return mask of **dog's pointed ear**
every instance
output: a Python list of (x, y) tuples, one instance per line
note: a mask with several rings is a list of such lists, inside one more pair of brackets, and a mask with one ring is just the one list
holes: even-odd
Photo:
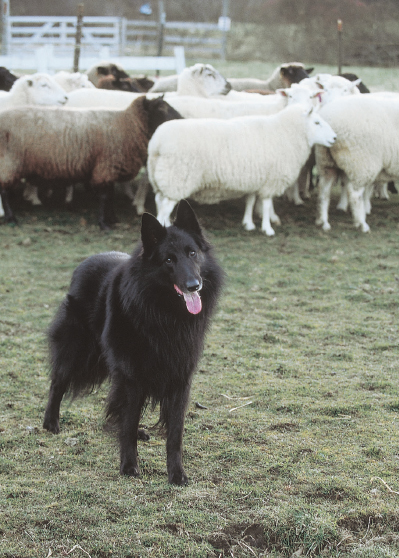
[(192, 232), (201, 236), (202, 236), (202, 231), (196, 216), (193, 210), (190, 205), (187, 201), (183, 199), (179, 203), (177, 209), (176, 218), (173, 225), (188, 232)]
[(161, 242), (166, 235), (166, 230), (164, 226), (160, 224), (158, 220), (152, 215), (148, 213), (144, 213), (142, 216), (141, 232), (141, 236), (144, 252), (144, 253), (149, 254), (154, 250), (155, 246)]

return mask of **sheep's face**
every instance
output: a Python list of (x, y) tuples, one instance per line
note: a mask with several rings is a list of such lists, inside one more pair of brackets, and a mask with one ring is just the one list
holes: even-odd
[(314, 108), (304, 111), (304, 116), (307, 120), (307, 136), (310, 147), (317, 144), (327, 147), (331, 147), (335, 142), (337, 137), (334, 131), (331, 127), (318, 113)]
[(183, 118), (180, 113), (176, 110), (163, 99), (163, 96), (153, 99), (149, 100), (144, 98), (144, 105), (148, 113), (149, 138), (151, 137), (159, 125), (170, 120)]
[(297, 64), (293, 63), (291, 64), (283, 65), (280, 71), (280, 75), (286, 87), (290, 87), (294, 83), (299, 83), (303, 79), (309, 77), (309, 73), (314, 69), (310, 68), (306, 71), (302, 64)]
[(43, 74), (34, 74), (26, 79), (25, 84), (29, 104), (38, 105), (64, 105), (68, 99), (64, 89), (53, 79), (49, 75)]
[(231, 90), (231, 85), (222, 74), (220, 74), (211, 64), (200, 64), (200, 63), (184, 70), (178, 79), (178, 93), (180, 88), (184, 86), (186, 79), (196, 84), (198, 93), (206, 97), (209, 97), (215, 95), (225, 95)]

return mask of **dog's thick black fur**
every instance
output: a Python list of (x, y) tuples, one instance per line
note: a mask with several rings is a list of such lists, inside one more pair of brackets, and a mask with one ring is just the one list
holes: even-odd
[(188, 202), (183, 200), (179, 203), (175, 223), (166, 229), (151, 214), (144, 214), (142, 219), (141, 242), (131, 256), (118, 252), (103, 253), (88, 258), (74, 271), (68, 295), (61, 305), (49, 330), (49, 341), (52, 370), (50, 391), (43, 427), (54, 433), (59, 433), (59, 413), (61, 401), (65, 393), (75, 396), (91, 390), (109, 377), (111, 384), (106, 413), (118, 426), (120, 449), (120, 474), (137, 476), (139, 472), (137, 457), (137, 438), (147, 438), (144, 432), (138, 430), (139, 420), (147, 403), (160, 403), (160, 421), (167, 429), (167, 466), (169, 482), (180, 485), (188, 483), (182, 464), (182, 444), (184, 421), (193, 372), (202, 353), (204, 338), (222, 286), (223, 274)]

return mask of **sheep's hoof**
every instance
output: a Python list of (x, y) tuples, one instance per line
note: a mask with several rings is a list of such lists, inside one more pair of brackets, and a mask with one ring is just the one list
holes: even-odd
[(18, 220), (17, 222), (16, 218), (11, 218), (7, 219), (6, 217), (5, 222), (6, 224), (11, 227), (15, 227), (18, 226)]
[(275, 235), (275, 231), (273, 229), (269, 229), (267, 230), (263, 230), (263, 231), (266, 235), (267, 236), (273, 236)]
[(331, 225), (328, 223), (324, 223), (322, 227), (323, 231), (326, 232), (330, 231), (331, 229)]
[(252, 231), (256, 229), (256, 226), (252, 223), (253, 224), (247, 223), (243, 223), (244, 229), (247, 231)]
[(360, 226), (362, 232), (365, 233), (370, 232), (370, 228), (368, 224), (366, 223), (361, 224), (361, 228)]
[(112, 225), (106, 223), (100, 222), (99, 225), (101, 230), (104, 231), (112, 231)]

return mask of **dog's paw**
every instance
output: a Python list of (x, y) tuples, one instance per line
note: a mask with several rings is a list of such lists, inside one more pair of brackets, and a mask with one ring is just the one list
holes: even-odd
[(138, 432), (138, 439), (144, 441), (148, 441), (150, 440), (150, 436), (145, 430), (141, 429), (139, 429)]
[(48, 417), (45, 417), (44, 420), (43, 424), (43, 428), (54, 434), (59, 434), (60, 430), (59, 424), (59, 420), (57, 419), (52, 419)]
[(188, 478), (185, 473), (184, 470), (180, 469), (168, 473), (168, 479), (170, 484), (174, 484), (180, 486), (186, 486), (188, 483)]
[(140, 471), (138, 465), (135, 465), (131, 463), (121, 463), (120, 468), (120, 474), (123, 475), (128, 476), (139, 477), (140, 475)]

